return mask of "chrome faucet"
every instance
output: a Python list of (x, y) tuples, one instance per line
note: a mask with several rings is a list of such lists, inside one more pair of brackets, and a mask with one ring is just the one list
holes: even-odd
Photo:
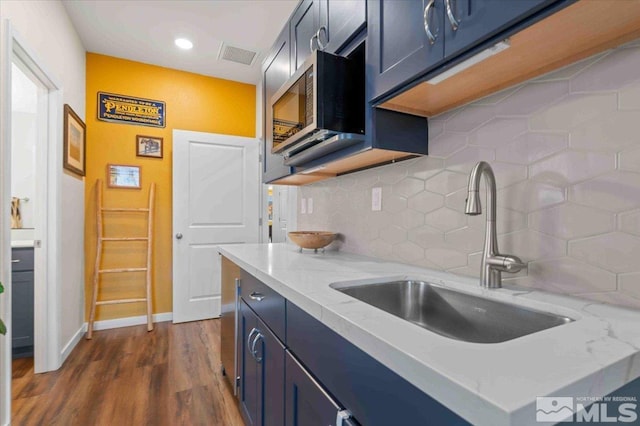
[(495, 176), (489, 163), (482, 161), (475, 165), (470, 174), (468, 186), (468, 197), (466, 201), (465, 214), (470, 215), (478, 215), (482, 213), (479, 191), (481, 177), (484, 173), (487, 189), (487, 202), (485, 243), (482, 257), (480, 286), (488, 288), (502, 288), (502, 281), (501, 272), (516, 273), (527, 266), (517, 256), (500, 254), (498, 248), (496, 224), (496, 187)]

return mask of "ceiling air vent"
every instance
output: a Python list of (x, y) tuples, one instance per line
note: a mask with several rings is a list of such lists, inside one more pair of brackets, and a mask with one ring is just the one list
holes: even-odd
[(241, 48), (230, 46), (224, 43), (223, 42), (218, 58), (221, 59), (246, 65), (252, 65), (257, 55), (257, 53), (253, 51), (247, 50)]

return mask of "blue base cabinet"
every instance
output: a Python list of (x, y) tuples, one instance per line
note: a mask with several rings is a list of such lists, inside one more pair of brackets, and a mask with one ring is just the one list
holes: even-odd
[[(337, 415), (342, 409), (303, 366), (302, 366), (288, 350), (286, 356), (285, 405), (286, 409), (285, 426), (321, 426), (334, 425), (337, 419)], [(350, 424), (356, 424), (353, 420)]]
[(245, 302), (241, 300), (239, 318), (241, 350), (240, 361), (240, 389), (239, 393), (241, 412), (247, 425), (260, 426), (280, 426), (284, 424), (284, 369), (285, 353), (284, 346), (264, 323)]
[(34, 248), (12, 248), (12, 292), (11, 296), (12, 302), (12, 357), (16, 358), (29, 357), (33, 356), (34, 340)]
[(238, 322), (239, 337), (240, 386), (238, 396), (241, 413), (248, 426), (329, 426), (424, 425), (435, 424), (464, 425), (468, 423), (290, 302), (250, 274), (242, 270), (240, 288), (241, 297)]
[(357, 421), (368, 426), (409, 425), (468, 425), (469, 423), (352, 344), (287, 300), (287, 346), (327, 390), (349, 410)]

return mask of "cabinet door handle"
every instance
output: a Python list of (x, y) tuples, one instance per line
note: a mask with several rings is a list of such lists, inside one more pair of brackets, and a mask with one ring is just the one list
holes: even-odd
[(11, 263), (19, 263), (20, 261), (20, 259), (13, 259), (12, 258)]
[[(316, 34), (316, 38), (319, 51), (324, 51), (329, 40), (328, 39), (328, 32), (326, 26), (322, 25), (319, 29)], [(324, 33), (327, 39), (326, 42), (322, 42), (321, 37), (321, 33)]]
[(255, 292), (253, 292), (248, 296), (253, 300), (261, 301), (266, 298), (265, 297), (262, 293)]
[(253, 354), (251, 341), (254, 334), (259, 332), (254, 326), (250, 332), (247, 339), (247, 349), (251, 354), (254, 358), (255, 358), (254, 354)]
[(452, 5), (452, 1), (456, 1), (454, 0), (445, 0), (446, 10), (447, 15), (452, 29), (455, 33), (459, 27), (460, 22), (455, 17)]
[(257, 345), (258, 340), (263, 340), (263, 335), (258, 331), (255, 338), (254, 339), (251, 346), (251, 351), (254, 358), (258, 363), (261, 363), (263, 358), (257, 356), (256, 343)]
[(435, 0), (429, 0), (429, 1), (424, 10), (423, 18), (424, 22), (424, 28), (430, 44), (432, 45), (435, 44), (437, 37), (437, 30), (435, 36), (431, 31), (429, 23), (430, 13), (433, 8), (435, 4)]

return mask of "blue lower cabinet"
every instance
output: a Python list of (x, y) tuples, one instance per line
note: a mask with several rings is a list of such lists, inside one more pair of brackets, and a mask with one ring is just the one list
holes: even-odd
[(16, 358), (29, 357), (33, 356), (34, 340), (34, 248), (12, 248), (12, 290), (11, 294), (12, 304), (12, 316), (11, 320), (12, 334), (12, 357)]
[[(287, 300), (287, 347), (326, 389), (338, 401), (346, 407), (360, 424), (371, 426), (406, 425), (469, 425), (465, 420), (411, 384), (308, 314)], [(287, 423), (288, 426), (306, 423)], [(287, 405), (287, 417), (290, 410)], [(287, 380), (287, 391), (290, 386)], [(287, 394), (287, 402), (291, 398)]]
[(280, 426), (284, 424), (284, 380), (285, 350), (282, 344), (243, 300), (240, 305), (239, 320), (241, 347), (240, 389), (239, 393), (241, 412), (247, 425), (260, 426)]
[(332, 398), (329, 394), (299, 362), (288, 350), (286, 356), (285, 400), (286, 426), (354, 426), (358, 424), (341, 405)]

